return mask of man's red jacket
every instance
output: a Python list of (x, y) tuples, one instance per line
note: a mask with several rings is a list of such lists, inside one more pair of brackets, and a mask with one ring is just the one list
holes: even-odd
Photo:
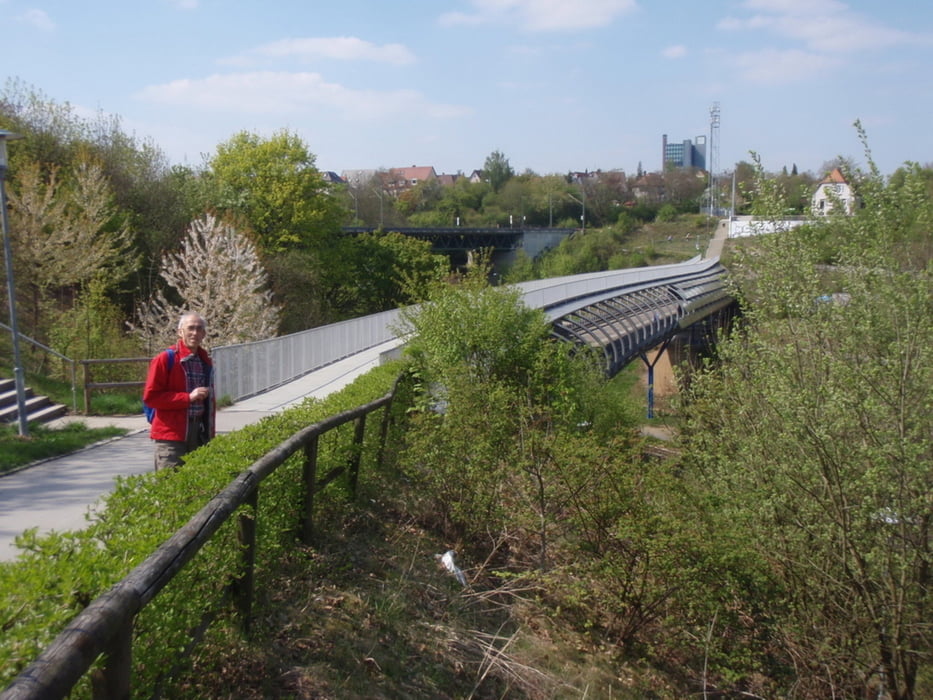
[[(192, 352), (185, 344), (179, 341), (174, 347), (175, 356), (171, 371), (168, 367), (168, 354), (164, 351), (157, 354), (150, 363), (146, 381), (143, 392), (143, 401), (152, 408), (156, 409), (151, 425), (150, 437), (155, 440), (186, 441), (188, 425), (188, 410), (190, 402), (183, 362)], [(205, 410), (208, 437), (213, 438), (215, 434), (216, 404), (213, 382), (213, 371), (209, 371), (211, 393), (206, 403)], [(211, 369), (212, 361), (204, 348), (198, 348), (198, 357)]]

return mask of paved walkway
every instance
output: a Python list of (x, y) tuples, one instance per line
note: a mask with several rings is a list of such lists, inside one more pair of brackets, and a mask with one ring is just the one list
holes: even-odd
[[(0, 477), (0, 561), (16, 559), (18, 552), (14, 544), (15, 537), (30, 528), (38, 526), (40, 533), (73, 531), (83, 529), (99, 498), (113, 489), (116, 477), (144, 473), (152, 470), (153, 450), (145, 418), (141, 414), (132, 416), (102, 417), (71, 416), (52, 422), (51, 427), (69, 421), (80, 421), (91, 427), (114, 425), (128, 429), (127, 435), (95, 445), (72, 454), (45, 461), (17, 472)], [(307, 397), (321, 398), (339, 390), (378, 364), (380, 355), (396, 346), (396, 340), (340, 361), (265, 393), (220, 410), (217, 417), (218, 433), (234, 431), (301, 402)]]
[(707, 250), (704, 256), (707, 259), (721, 256), (723, 251), (724, 246), (729, 236), (730, 222), (727, 218), (719, 221), (717, 228), (710, 240)]

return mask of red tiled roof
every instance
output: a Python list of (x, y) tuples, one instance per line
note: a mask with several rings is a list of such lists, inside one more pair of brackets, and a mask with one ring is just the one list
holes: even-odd
[(821, 182), (820, 184), (830, 184), (834, 183), (843, 184), (847, 184), (847, 181), (839, 168), (837, 167), (832, 170)]
[(391, 173), (407, 181), (423, 181), (437, 176), (433, 166), (413, 166), (409, 168), (393, 168)]

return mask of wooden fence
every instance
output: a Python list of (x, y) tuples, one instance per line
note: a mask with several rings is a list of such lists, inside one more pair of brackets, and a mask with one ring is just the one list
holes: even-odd
[(147, 365), (152, 358), (138, 358), (100, 359), (87, 359), (79, 361), (83, 368), (84, 385), (83, 389), (84, 397), (84, 415), (90, 415), (91, 396), (93, 389), (110, 388), (137, 388), (142, 389), (146, 381), (128, 381), (94, 382), (93, 367), (101, 365), (140, 364)]
[[(309, 544), (313, 535), (313, 508), (315, 495), (338, 477), (346, 474), (351, 496), (355, 495), (367, 417), (379, 410), (383, 411), (375, 466), (382, 462), (392, 416), (391, 409), (399, 385), (398, 381), (392, 391), (375, 401), (333, 416), (300, 430), (261, 457), (235, 479), (145, 560), (109, 590), (90, 603), (26, 669), (0, 695), (0, 700), (65, 698), (101, 654), (105, 655), (104, 668), (93, 680), (93, 697), (103, 699), (129, 698), (131, 694), (132, 644), (135, 617), (179, 572), (241, 506), (252, 506), (255, 511), (260, 484), (293, 454), (303, 451), (303, 484), (304, 506), (299, 530), (302, 541)], [(238, 521), (240, 545), (242, 549), (241, 575), (230, 586), (241, 625), (248, 630), (253, 598), (253, 568), (256, 552), (256, 524), (253, 515), (240, 515)], [(352, 449), (346, 465), (336, 466), (323, 476), (317, 473), (319, 437), (349, 422), (356, 422)]]

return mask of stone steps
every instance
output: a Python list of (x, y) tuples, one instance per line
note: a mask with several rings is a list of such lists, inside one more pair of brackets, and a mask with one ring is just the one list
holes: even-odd
[[(25, 408), (28, 422), (46, 423), (62, 416), (67, 412), (67, 407), (62, 404), (53, 403), (48, 397), (35, 395), (31, 389), (26, 386), (25, 391)], [(17, 423), (19, 419), (19, 414), (16, 387), (14, 379), (0, 378), (0, 423)]]

